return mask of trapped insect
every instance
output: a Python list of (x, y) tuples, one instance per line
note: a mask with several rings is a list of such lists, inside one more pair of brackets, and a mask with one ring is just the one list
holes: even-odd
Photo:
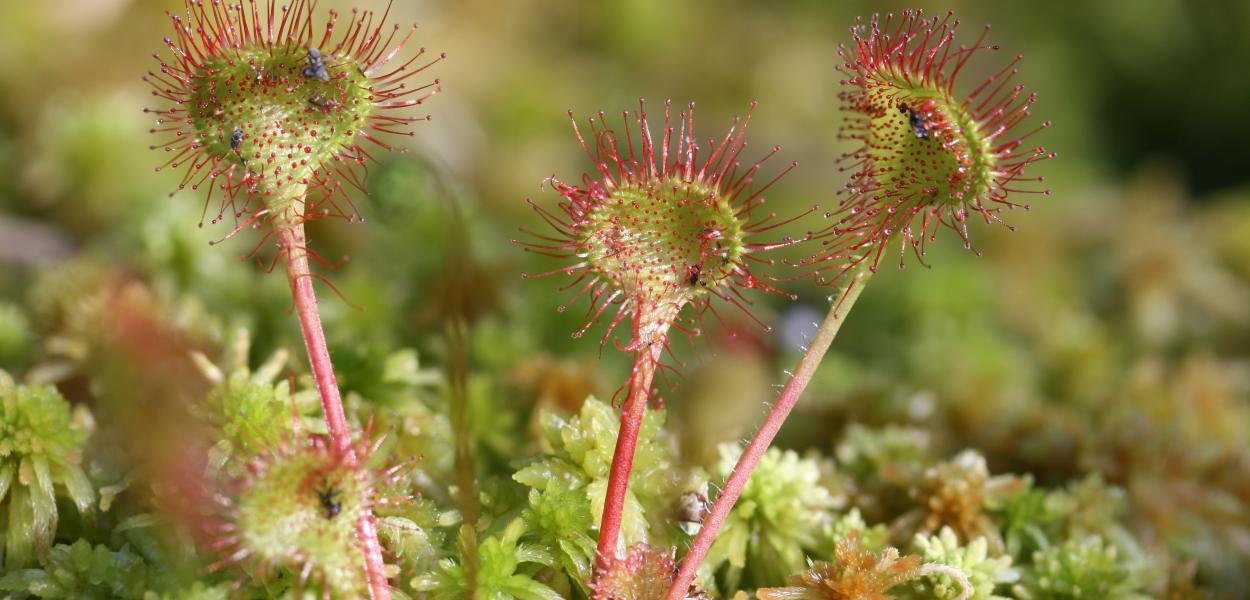
[(308, 48), (308, 66), (303, 69), (302, 73), (303, 77), (320, 79), (322, 81), (329, 81), (330, 77), (319, 49), (315, 48)]
[(702, 263), (687, 266), (687, 282), (691, 287), (699, 284), (702, 268)]
[(317, 492), (318, 499), (324, 509), (326, 518), (330, 519), (338, 515), (341, 511), (342, 507), (341, 503), (335, 499), (340, 492), (327, 484), (326, 488)]
[(920, 113), (904, 104), (900, 104), (899, 109), (901, 113), (905, 113), (909, 115), (909, 122), (915, 136), (920, 139), (930, 139), (930, 134), (927, 128), (927, 124), (924, 118)]

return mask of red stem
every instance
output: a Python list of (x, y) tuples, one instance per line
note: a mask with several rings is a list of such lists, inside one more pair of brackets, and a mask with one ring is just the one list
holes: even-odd
[(320, 398), (332, 448), (340, 457), (354, 454), (349, 426), (346, 419), (320, 317), (309, 265), (303, 223), (279, 227), (280, 243), (285, 254), (288, 276), (292, 292), (294, 305), (299, 319), (311, 368)]
[(666, 600), (684, 600), (702, 562), (711, 548), (717, 533), (741, 494), (751, 475), (810, 381), (850, 310), (858, 298), (872, 272), (864, 268), (855, 272), (847, 286), (834, 303), (797, 367), (757, 432), (747, 445), (708, 514), (684, 559), (672, 585), (666, 596)]
[(370, 597), (374, 600), (389, 600), (391, 596), (389, 583), (385, 574), (385, 565), (380, 544), (378, 540), (375, 518), (370, 508), (362, 514), (356, 524), (357, 538), (362, 547), (362, 552), (364, 556), (366, 577), (370, 592)]
[[(653, 381), (656, 367), (663, 349), (668, 325), (666, 320), (658, 327), (659, 331), (646, 334), (635, 353), (635, 360), (630, 379), (628, 396), (622, 408), (621, 420), (611, 465), (599, 535), (596, 565), (596, 577), (605, 572), (609, 561), (615, 554), (622, 522), (628, 484), (640, 429), (647, 409), (649, 392)], [(636, 323), (647, 322), (642, 318), (637, 318)]]
[[(352, 463), (357, 459), (351, 440), (351, 436), (319, 314), (308, 258), (303, 222), (278, 225), (279, 240), (285, 257), (294, 305), (298, 316), (316, 386), (320, 397), (332, 449), (339, 456)], [(390, 590), (384, 571), (384, 563), (371, 510), (360, 517), (356, 527), (358, 540), (361, 545), (371, 597), (375, 600), (390, 600)]]

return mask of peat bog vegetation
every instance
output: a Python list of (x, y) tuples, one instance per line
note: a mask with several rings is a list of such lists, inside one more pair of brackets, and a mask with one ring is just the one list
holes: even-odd
[(1129, 10), (1065, 0), (1049, 4), (663, 0), (396, 3), (379, 0), (52, 0), (0, 6), (0, 398), (0, 598), (430, 598), (639, 600), (1116, 599), (1247, 598), (1250, 567), (1250, 178), (1237, 158), (1250, 127), (1250, 80), (1237, 76), (1250, 45), (1232, 24), (1250, 18), (1250, 6), (1234, 0), (1191, 6), (1148, 0)]

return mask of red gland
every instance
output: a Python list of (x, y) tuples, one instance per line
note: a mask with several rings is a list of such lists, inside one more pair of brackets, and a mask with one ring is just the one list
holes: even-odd
[(840, 138), (859, 142), (861, 146), (841, 157), (842, 169), (854, 171), (836, 211), (825, 216), (836, 221), (823, 232), (823, 249), (809, 261), (827, 283), (854, 269), (865, 267), (875, 271), (889, 243), (897, 237), (900, 268), (909, 248), (923, 264), (926, 244), (933, 241), (942, 225), (956, 232), (966, 248), (973, 249), (968, 233), (969, 216), (978, 214), (984, 221), (1002, 223), (1001, 209), (1029, 208), (1009, 198), (1013, 194), (1049, 194), (1033, 187), (1043, 179), (1024, 175), (1027, 166), (1055, 155), (1039, 147), (1026, 146), (1024, 141), (1050, 125), (1049, 121), (1030, 128), (1026, 123), (1036, 96), (1013, 82), (1020, 56), (964, 95), (955, 95), (958, 75), (979, 51), (999, 49), (984, 43), (988, 25), (973, 46), (954, 45), (958, 23), (949, 12), (944, 18), (925, 18), (921, 11), (903, 11), (901, 18), (874, 16), (867, 27), (859, 23), (852, 27), (854, 47), (840, 49), (843, 92), (839, 94), (848, 117)]

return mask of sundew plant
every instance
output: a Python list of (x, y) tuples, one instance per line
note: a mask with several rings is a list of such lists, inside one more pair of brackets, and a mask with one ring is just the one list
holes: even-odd
[(0, 6), (0, 221), (0, 599), (432, 598), (633, 600), (1216, 599), (1245, 597), (1250, 567), (1250, 178), (1220, 157), (1240, 148), (1250, 85), (1234, 76), (1250, 48), (1229, 26), (1247, 11), (1144, 3), (1131, 12), (1073, 3), (1034, 7), (716, 2), (397, 3), (386, 0), (67, 0)]

